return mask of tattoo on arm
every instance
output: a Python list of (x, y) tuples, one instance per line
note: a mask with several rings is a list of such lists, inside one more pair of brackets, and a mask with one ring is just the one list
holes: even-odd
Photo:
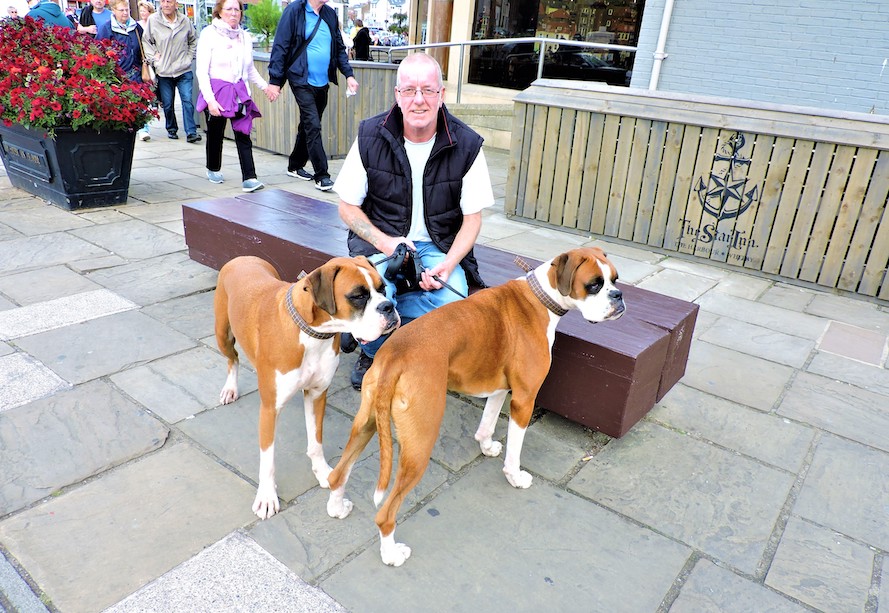
[(376, 248), (375, 236), (374, 231), (376, 228), (368, 221), (357, 219), (352, 221), (350, 226), (354, 233), (371, 244)]

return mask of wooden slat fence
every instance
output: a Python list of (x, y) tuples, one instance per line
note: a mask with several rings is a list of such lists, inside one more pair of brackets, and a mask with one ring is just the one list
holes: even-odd
[(601, 84), (540, 80), (516, 97), (506, 203), (508, 215), (628, 241), (885, 300), (889, 300), (889, 280), (886, 273), (889, 262), (889, 117), (853, 113), (816, 112), (812, 109), (609, 87)]

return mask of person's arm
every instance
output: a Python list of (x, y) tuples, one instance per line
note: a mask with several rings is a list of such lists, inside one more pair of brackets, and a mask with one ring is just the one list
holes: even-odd
[(146, 25), (142, 34), (141, 41), (144, 55), (148, 62), (153, 65), (157, 58), (158, 51), (155, 46), (155, 42), (153, 38), (152, 29), (150, 23), (154, 15), (150, 15), (146, 21)]
[(374, 225), (360, 207), (347, 203), (341, 199), (338, 210), (341, 218), (344, 222), (355, 234), (369, 243), (376, 249), (387, 256), (391, 256), (399, 243), (405, 243), (412, 249), (416, 249), (415, 245), (404, 237), (393, 237), (385, 234)]
[(188, 30), (187, 38), (188, 44), (189, 55), (190, 59), (194, 60), (196, 56), (197, 46), (198, 39), (193, 25), (192, 25), (190, 20), (187, 20)]
[(445, 260), (438, 265), (424, 272), (419, 286), (425, 290), (434, 290), (444, 287), (438, 282), (431, 277), (437, 276), (446, 282), (450, 275), (474, 246), (480, 232), (482, 221), (482, 216), (480, 212), (463, 216), (463, 223), (446, 255)]
[(270, 89), (274, 87), (276, 92), (280, 91), (281, 86), (286, 83), (288, 66), (286, 64), (289, 58), (291, 47), (294, 43), (293, 39), (295, 27), (295, 20), (294, 15), (300, 3), (295, 2), (288, 5), (284, 11), (277, 27), (270, 55), (268, 67)]

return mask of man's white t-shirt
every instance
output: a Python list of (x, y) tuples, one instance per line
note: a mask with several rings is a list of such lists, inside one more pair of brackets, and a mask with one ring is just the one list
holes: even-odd
[[(423, 200), (423, 174), (435, 140), (435, 137), (424, 143), (414, 143), (405, 139), (405, 147), (411, 168), (413, 201), (411, 225), (406, 238), (412, 241), (431, 241), (425, 222)], [(464, 215), (474, 214), (494, 204), (493, 191), (483, 150), (480, 151), (476, 159), (464, 177), (461, 192), (460, 207)], [(366, 197), (368, 188), (367, 173), (363, 165), (356, 140), (353, 144), (336, 179), (333, 190), (348, 204), (361, 207)]]

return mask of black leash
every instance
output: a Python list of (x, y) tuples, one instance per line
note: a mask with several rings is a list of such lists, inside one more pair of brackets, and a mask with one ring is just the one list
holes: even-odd
[[(377, 262), (378, 265), (391, 261), (392, 263), (388, 266), (384, 275), (389, 281), (394, 281), (398, 272), (405, 266), (408, 258), (413, 258), (416, 264), (413, 272), (416, 276), (416, 283), (419, 288), (419, 275), (425, 270), (422, 266), (421, 260), (416, 251), (411, 249), (404, 243), (400, 243), (391, 255)], [(433, 279), (438, 282), (445, 288), (463, 298), (468, 297), (459, 291), (436, 275), (432, 275)]]

